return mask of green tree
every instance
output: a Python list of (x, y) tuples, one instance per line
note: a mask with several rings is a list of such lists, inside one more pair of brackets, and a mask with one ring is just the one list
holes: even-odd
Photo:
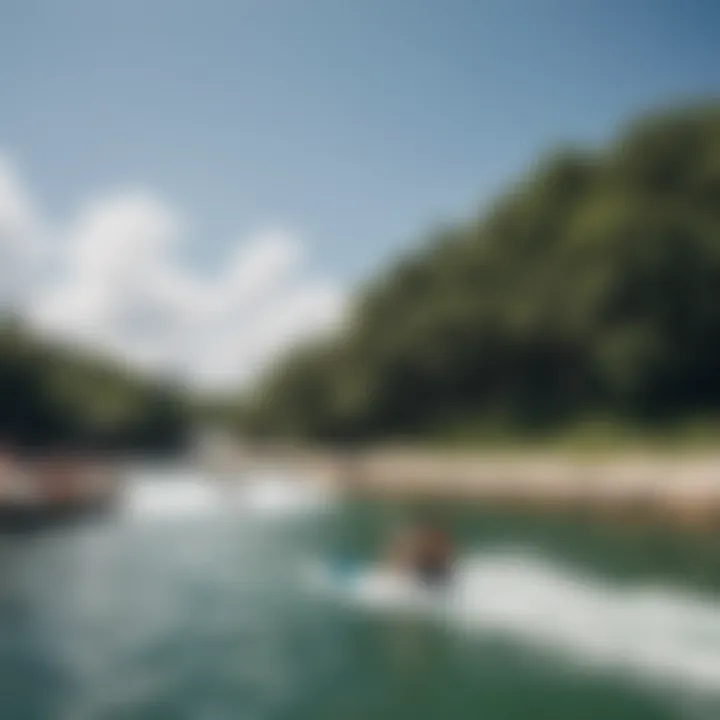
[(260, 432), (328, 439), (431, 432), (440, 422), (475, 417), (526, 428), (548, 428), (599, 412), (634, 421), (653, 422), (704, 412), (720, 412), (720, 379), (716, 370), (720, 356), (720, 107), (688, 108), (642, 120), (601, 153), (563, 152), (540, 164), (481, 217), (437, 233), (364, 290), (347, 327), (331, 342), (298, 351), (272, 373), (247, 405), (243, 421)]

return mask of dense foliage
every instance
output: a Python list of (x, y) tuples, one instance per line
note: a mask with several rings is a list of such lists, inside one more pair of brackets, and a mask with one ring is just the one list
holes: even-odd
[(107, 361), (89, 357), (77, 351), (41, 342), (14, 320), (5, 320), (0, 327), (0, 441), (27, 449), (67, 448), (109, 450), (165, 451), (179, 447), (184, 442), (187, 420), (184, 404), (177, 392), (140, 378)]
[(275, 370), (250, 401), (244, 418), (246, 430), (314, 438), (367, 438), (403, 433), (430, 433), (446, 424), (483, 421), (527, 428), (547, 428), (596, 413), (642, 422), (720, 411), (720, 107), (686, 109), (640, 121), (603, 152), (561, 154), (540, 165), (480, 218), (442, 231), (364, 291), (347, 328), (336, 339), (299, 351)]

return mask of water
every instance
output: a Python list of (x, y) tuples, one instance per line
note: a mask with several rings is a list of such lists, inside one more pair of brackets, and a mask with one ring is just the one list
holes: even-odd
[(136, 471), (121, 514), (113, 520), (29, 537), (4, 537), (0, 542), (0, 708), (2, 718), (119, 719), (377, 719), (612, 720), (712, 719), (720, 717), (720, 557), (715, 539), (623, 526), (608, 527), (583, 521), (489, 513), (465, 506), (436, 508), (454, 527), (463, 548), (455, 586), (441, 598), (418, 602), (416, 595), (383, 592), (383, 580), (367, 564), (366, 581), (327, 587), (311, 570), (339, 560), (365, 562), (380, 548), (388, 532), (406, 517), (409, 509), (389, 504), (345, 504), (303, 488), (280, 475), (257, 478), (245, 489), (214, 490), (192, 473), (158, 468)]

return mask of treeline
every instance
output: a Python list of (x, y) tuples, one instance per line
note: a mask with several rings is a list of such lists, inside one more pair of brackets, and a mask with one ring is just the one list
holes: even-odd
[(16, 319), (6, 317), (0, 324), (0, 441), (29, 452), (51, 449), (68, 450), (167, 452), (182, 447), (187, 437), (188, 413), (185, 401), (177, 391), (142, 378), (111, 362), (92, 357), (71, 348), (45, 342), (34, 336)]
[(686, 109), (640, 120), (603, 151), (562, 153), (540, 164), (480, 217), (436, 233), (361, 294), (346, 330), (331, 340), (302, 349), (281, 363), (246, 402), (239, 421), (246, 432), (332, 440), (368, 439), (403, 434), (431, 435), (446, 426), (495, 425), (528, 430), (554, 428), (597, 414), (635, 423), (664, 423), (680, 418), (720, 412), (720, 106)]

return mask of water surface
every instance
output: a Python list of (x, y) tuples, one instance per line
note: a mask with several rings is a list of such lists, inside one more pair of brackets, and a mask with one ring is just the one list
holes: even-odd
[(310, 568), (340, 560), (370, 561), (390, 531), (413, 513), (408, 508), (389, 504), (352, 504), (333, 501), (282, 476), (255, 477), (247, 490), (216, 490), (191, 471), (136, 469), (123, 511), (113, 520), (28, 536), (0, 538), (0, 694), (3, 717), (90, 719), (228, 718), (313, 720), (346, 718), (535, 720), (649, 720), (720, 717), (720, 570), (715, 540), (626, 525), (609, 527), (580, 520), (500, 514), (465, 506), (434, 508), (454, 529), (462, 547), (457, 586), (441, 604), (418, 607), (410, 599), (385, 603), (350, 586), (331, 589), (314, 582)]

